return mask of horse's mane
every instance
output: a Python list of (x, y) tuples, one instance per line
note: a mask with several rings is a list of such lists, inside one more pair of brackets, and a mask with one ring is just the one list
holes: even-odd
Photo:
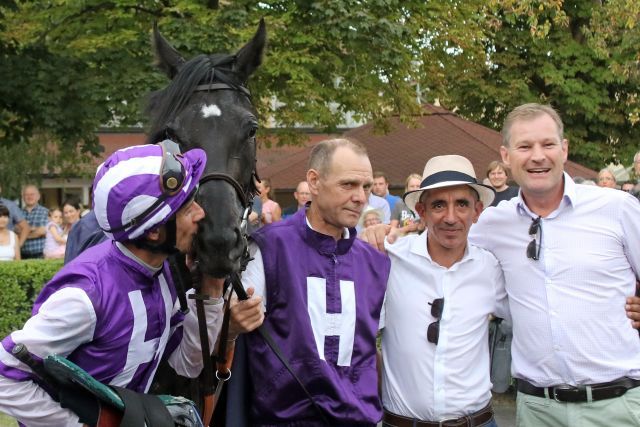
[(232, 87), (237, 88), (244, 85), (237, 74), (232, 70), (236, 60), (236, 55), (215, 54), (211, 55), (199, 55), (184, 64), (172, 81), (167, 87), (150, 94), (145, 112), (150, 119), (149, 139), (152, 143), (165, 136), (159, 134), (163, 132), (166, 125), (174, 118), (176, 114), (184, 108), (197, 86), (203, 84), (210, 84), (215, 81), (227, 84)]

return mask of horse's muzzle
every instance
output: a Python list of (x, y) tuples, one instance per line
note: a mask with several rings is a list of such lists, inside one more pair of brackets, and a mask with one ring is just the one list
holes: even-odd
[(223, 227), (214, 230), (207, 227), (201, 227), (196, 239), (196, 255), (202, 272), (216, 278), (223, 278), (234, 272), (239, 272), (242, 258), (245, 252), (247, 243), (241, 232), (239, 227)]

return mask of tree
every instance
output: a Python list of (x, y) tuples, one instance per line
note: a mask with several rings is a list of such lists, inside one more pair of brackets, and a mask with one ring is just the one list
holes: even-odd
[[(206, 52), (233, 51), (252, 35), (260, 18), (265, 16), (269, 35), (267, 60), (249, 84), (261, 118), (271, 118), (285, 129), (304, 123), (330, 132), (343, 122), (345, 112), (354, 112), (356, 119), (374, 121), (383, 129), (386, 117), (396, 113), (408, 120), (420, 111), (415, 94), (415, 84), (425, 67), (414, 59), (427, 39), (466, 45), (481, 36), (480, 1), (425, 2), (421, 0), (331, 0), (317, 1), (289, 0), (251, 1), (87, 0), (80, 2), (26, 1), (15, 8), (0, 8), (3, 15), (0, 42), (6, 48), (1, 77), (12, 83), (0, 91), (0, 137), (5, 145), (15, 148), (29, 143), (35, 135), (43, 135), (56, 148), (58, 165), (41, 164), (48, 171), (68, 165), (60, 160), (69, 156), (96, 153), (99, 149), (93, 133), (100, 125), (131, 126), (144, 122), (139, 103), (149, 91), (162, 87), (165, 81), (153, 68), (148, 38), (153, 22), (157, 21), (161, 31), (186, 56)], [(425, 60), (445, 62), (447, 52), (435, 52)], [(295, 133), (281, 131), (280, 141), (293, 142)], [(0, 183), (8, 183), (8, 173), (0, 177)], [(37, 173), (41, 170), (31, 165), (25, 169)], [(9, 159), (0, 159), (0, 166), (4, 169)]]
[[(638, 126), (638, 82), (637, 61), (638, 29), (637, 22), (639, 6), (636, 2), (617, 0), (606, 2), (594, 1), (569, 0), (547, 3), (519, 3), (520, 10), (499, 5), (494, 9), (497, 25), (486, 29), (484, 40), (484, 52), (486, 60), (467, 70), (452, 68), (455, 73), (442, 93), (447, 104), (458, 105), (465, 116), (498, 129), (507, 113), (514, 107), (524, 102), (537, 102), (550, 103), (561, 112), (570, 144), (570, 158), (595, 169), (601, 168), (611, 161), (629, 161), (636, 149), (640, 134)], [(538, 11), (532, 11), (530, 6), (539, 4)]]
[[(435, 1), (413, 0), (207, 0), (146, 0), (20, 1), (2, 0), (0, 7), (0, 78), (9, 83), (0, 88), (0, 186), (16, 189), (20, 181), (48, 173), (78, 172), (76, 167), (100, 151), (94, 132), (101, 126), (120, 127), (138, 126), (145, 122), (141, 109), (146, 94), (167, 84), (165, 78), (153, 68), (149, 36), (154, 21), (163, 33), (186, 57), (205, 52), (233, 52), (253, 35), (260, 17), (266, 19), (269, 38), (266, 60), (249, 85), (261, 119), (278, 123), (280, 143), (296, 142), (295, 132), (286, 130), (303, 123), (331, 133), (341, 124), (347, 111), (362, 121), (374, 121), (380, 130), (388, 130), (387, 116), (398, 115), (408, 123), (421, 112), (415, 96), (419, 90), (427, 101), (437, 98), (469, 118), (498, 129), (508, 109), (525, 101), (538, 100), (554, 104), (566, 120), (572, 158), (596, 168), (612, 158), (627, 160), (637, 136), (638, 105), (637, 88), (638, 3), (633, 0), (585, 1), (573, 0), (464, 0)], [(40, 144), (46, 143), (46, 155), (38, 155)]]

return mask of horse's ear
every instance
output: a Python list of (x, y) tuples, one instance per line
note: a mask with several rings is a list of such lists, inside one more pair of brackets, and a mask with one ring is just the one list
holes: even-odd
[(249, 77), (262, 63), (262, 56), (266, 42), (267, 34), (264, 19), (261, 18), (258, 29), (252, 40), (240, 49), (236, 55), (236, 69), (245, 82)]
[(185, 62), (185, 60), (170, 44), (160, 33), (158, 29), (157, 22), (154, 22), (152, 40), (156, 61), (156, 66), (166, 74), (171, 80), (176, 75)]

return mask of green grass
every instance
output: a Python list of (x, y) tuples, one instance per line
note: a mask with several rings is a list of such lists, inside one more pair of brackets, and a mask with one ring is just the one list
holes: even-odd
[(17, 426), (17, 422), (12, 418), (2, 413), (0, 413), (0, 427), (15, 427)]

